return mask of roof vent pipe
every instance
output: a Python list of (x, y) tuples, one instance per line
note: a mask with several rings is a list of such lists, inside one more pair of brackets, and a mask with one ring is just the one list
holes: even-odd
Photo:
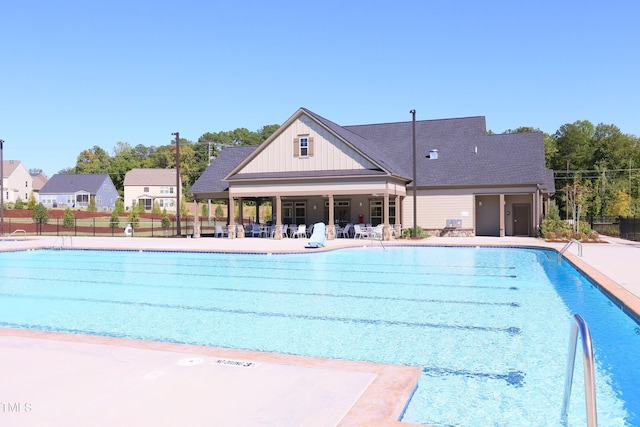
[(429, 155), (425, 156), (428, 158), (433, 159), (438, 159), (438, 150), (436, 149), (432, 149), (429, 151)]

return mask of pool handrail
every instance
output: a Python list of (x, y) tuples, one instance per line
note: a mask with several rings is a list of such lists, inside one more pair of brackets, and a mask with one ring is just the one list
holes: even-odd
[(27, 237), (27, 233), (25, 230), (21, 229), (18, 229), (14, 231), (7, 236), (2, 237), (2, 240), (5, 240), (10, 238), (16, 234), (17, 233), (23, 233), (23, 238), (27, 239), (25, 238)]
[(578, 333), (579, 332), (582, 339), (586, 407), (587, 423), (587, 427), (597, 427), (597, 413), (594, 362), (593, 348), (590, 331), (584, 319), (578, 314), (573, 314), (569, 344), (569, 351), (565, 376), (565, 384), (562, 408), (561, 413), (561, 420), (563, 425), (567, 425), (568, 409), (573, 379)]
[(53, 245), (52, 243), (52, 248), (55, 248), (58, 240), (61, 239), (61, 243), (60, 248), (61, 249), (65, 246), (65, 242), (67, 237), (69, 238), (69, 242), (72, 247), (73, 245), (73, 239), (71, 235), (59, 235), (54, 241)]
[(565, 244), (558, 254), (558, 262), (562, 261), (561, 260), (562, 255), (573, 243), (577, 243), (578, 245), (578, 254), (581, 258), (582, 256), (582, 243), (579, 241), (575, 239), (571, 239), (570, 241)]

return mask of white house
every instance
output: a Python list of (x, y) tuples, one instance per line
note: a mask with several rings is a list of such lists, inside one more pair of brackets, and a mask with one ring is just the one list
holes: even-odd
[(4, 191), (2, 195), (4, 203), (15, 203), (18, 198), (25, 202), (27, 201), (33, 189), (33, 179), (29, 172), (21, 161), (15, 160), (5, 160), (3, 163), (3, 187)]
[(175, 212), (176, 208), (177, 189), (176, 186), (176, 169), (142, 169), (138, 168), (130, 170), (125, 176), (124, 183), (124, 197), (125, 209), (129, 210), (134, 202), (138, 205), (143, 204), (146, 210), (151, 210), (154, 202), (158, 202), (160, 208)]

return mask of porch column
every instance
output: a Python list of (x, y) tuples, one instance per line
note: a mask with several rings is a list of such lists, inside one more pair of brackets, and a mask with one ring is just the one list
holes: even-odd
[(256, 224), (260, 224), (259, 216), (260, 200), (258, 197), (255, 202), (256, 211), (255, 222)]
[(195, 238), (199, 238), (200, 236), (200, 225), (198, 221), (198, 204), (197, 199), (194, 198), (194, 218), (193, 233), (193, 237)]
[(500, 223), (500, 237), (505, 237), (505, 198), (504, 194), (501, 193), (499, 196), (499, 201)]
[(239, 227), (236, 227), (236, 237), (239, 238), (244, 238), (245, 236), (244, 225), (243, 210), (243, 198), (239, 197), (241, 198), (238, 198), (239, 212)]
[(282, 233), (282, 204), (281, 197), (280, 195), (276, 195), (275, 200), (276, 198), (276, 218), (274, 238), (277, 240), (281, 240), (283, 236)]
[(229, 194), (228, 207), (228, 239), (236, 239), (235, 210), (235, 201), (233, 197)]
[(389, 194), (385, 192), (383, 200), (383, 225), (382, 236), (383, 240), (387, 241), (391, 239), (391, 231), (389, 221), (390, 221), (389, 208), (390, 210), (389, 198)]
[(400, 236), (402, 235), (401, 214), (402, 214), (401, 209), (401, 198), (398, 194), (395, 197), (395, 221), (394, 225), (395, 233), (396, 236)]
[(329, 215), (327, 229), (327, 240), (331, 240), (335, 239), (335, 215), (334, 211), (335, 209), (334, 202), (334, 198), (333, 194), (329, 194), (328, 199), (328, 211)]

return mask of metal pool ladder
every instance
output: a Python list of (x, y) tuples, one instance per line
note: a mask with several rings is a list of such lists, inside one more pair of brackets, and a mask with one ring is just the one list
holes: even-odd
[(570, 240), (570, 241), (566, 243), (558, 254), (558, 262), (562, 261), (561, 260), (562, 255), (573, 243), (577, 243), (578, 245), (578, 254), (581, 258), (582, 256), (582, 245), (580, 241), (573, 239)]
[(563, 425), (567, 425), (568, 409), (572, 386), (576, 352), (578, 333), (579, 332), (582, 338), (582, 346), (583, 354), (585, 391), (587, 424), (588, 427), (597, 427), (597, 414), (594, 364), (594, 357), (590, 331), (584, 319), (578, 314), (574, 314), (571, 329), (565, 379), (565, 384), (561, 418)]

